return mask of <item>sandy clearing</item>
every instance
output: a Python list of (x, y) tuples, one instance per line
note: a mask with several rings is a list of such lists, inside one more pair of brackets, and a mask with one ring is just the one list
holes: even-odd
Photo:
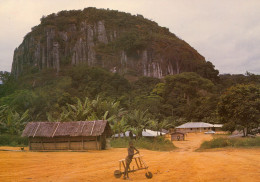
[[(211, 135), (195, 134), (188, 134), (187, 141), (181, 142), (174, 142), (179, 149), (171, 152), (161, 152), (144, 150), (140, 150), (154, 177), (149, 180), (145, 178), (145, 171), (139, 171), (134, 173), (130, 173), (131, 181), (152, 181), (154, 182), (163, 181), (205, 182), (210, 181), (233, 182), (260, 182), (260, 149), (228, 149), (212, 150), (204, 152), (193, 152), (199, 146), (202, 141), (211, 139)], [(118, 160), (124, 158), (126, 154), (126, 149), (111, 149), (103, 151), (75, 152), (22, 152), (0, 151), (0, 181), (26, 181), (49, 182), (64, 182), (87, 181), (91, 182), (100, 181), (125, 181), (123, 180), (114, 178), (113, 174), (114, 170), (118, 169)], [(15, 147), (15, 150), (20, 149)], [(7, 147), (0, 147), (2, 149)], [(8, 149), (12, 149), (10, 146)]]

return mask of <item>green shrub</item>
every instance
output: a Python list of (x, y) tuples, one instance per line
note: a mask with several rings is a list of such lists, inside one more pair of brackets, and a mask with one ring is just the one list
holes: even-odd
[(3, 134), (4, 135), (0, 135), (0, 146), (27, 146), (28, 144), (28, 138), (23, 137), (15, 135), (11, 135)]
[[(136, 148), (140, 148), (144, 149), (160, 151), (170, 151), (176, 148), (171, 141), (168, 140), (163, 137), (150, 138), (146, 138), (142, 137), (142, 138), (135, 140), (134, 141), (134, 145)], [(127, 148), (130, 140), (129, 138), (119, 138), (115, 139), (112, 139), (111, 142), (111, 146), (115, 148)]]
[(234, 143), (234, 147), (249, 147), (256, 146), (260, 146), (260, 137), (256, 137), (258, 138), (243, 138), (242, 140), (238, 140)]
[(260, 137), (252, 138), (226, 138), (220, 137), (222, 138), (215, 138), (210, 141), (206, 141), (201, 144), (200, 149), (220, 148), (229, 147), (259, 147), (260, 145)]

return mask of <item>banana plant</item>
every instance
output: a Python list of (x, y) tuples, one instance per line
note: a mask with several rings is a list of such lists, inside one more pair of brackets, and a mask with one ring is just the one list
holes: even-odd
[(14, 111), (10, 108), (6, 106), (5, 107), (1, 107), (0, 114), (1, 118), (0, 127), (1, 125), (1, 130), (12, 135), (22, 134), (21, 133), (25, 125), (29, 120), (29, 110), (26, 110), (24, 113), (20, 114), (18, 112)]
[(117, 101), (109, 101), (103, 100), (98, 96), (96, 99), (92, 100), (88, 99), (90, 98), (85, 98), (85, 99), (83, 103), (79, 98), (76, 98), (76, 100), (75, 104), (67, 104), (67, 106), (62, 109), (63, 111), (57, 117), (53, 117), (52, 114), (48, 113), (47, 117), (49, 121), (76, 121), (97, 120), (102, 120), (100, 119), (108, 120), (110, 123), (115, 120), (120, 120), (120, 119), (124, 113), (124, 109), (120, 108), (120, 103)]

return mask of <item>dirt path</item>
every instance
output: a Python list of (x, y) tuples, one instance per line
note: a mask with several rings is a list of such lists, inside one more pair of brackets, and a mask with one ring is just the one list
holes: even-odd
[(178, 147), (178, 150), (176, 151), (185, 152), (190, 152), (194, 151), (199, 148), (201, 144), (203, 141), (207, 141), (212, 139), (212, 135), (207, 135), (199, 133), (189, 133), (185, 135), (185, 141), (175, 141), (173, 142), (176, 147)]
[[(172, 181), (195, 182), (206, 182), (210, 181), (223, 182), (260, 182), (260, 149), (230, 149), (212, 150), (205, 152), (193, 152), (199, 145), (201, 141), (211, 139), (208, 135), (193, 135), (187, 137), (187, 143), (183, 142), (175, 143), (181, 149), (171, 152), (161, 152), (144, 150), (140, 150), (151, 171), (154, 175), (151, 181), (145, 178), (145, 171), (140, 171), (130, 174), (131, 180), (136, 181), (167, 182)], [(123, 159), (126, 154), (126, 149), (111, 149), (103, 151), (77, 152), (22, 152), (0, 151), (0, 182), (10, 181), (57, 182), (88, 182), (103, 181), (110, 182), (125, 181), (121, 179), (116, 179), (113, 175), (114, 170), (118, 169), (118, 160)]]

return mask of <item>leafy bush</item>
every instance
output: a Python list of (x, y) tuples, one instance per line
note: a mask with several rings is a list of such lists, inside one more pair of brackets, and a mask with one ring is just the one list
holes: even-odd
[[(143, 137), (134, 141), (134, 145), (136, 148), (140, 148), (144, 149), (160, 151), (170, 151), (176, 148), (171, 141), (168, 140), (163, 137), (149, 138), (145, 138)], [(119, 138), (111, 140), (111, 146), (115, 148), (127, 148), (130, 140), (129, 138)]]
[(234, 147), (247, 147), (256, 146), (260, 146), (260, 137), (256, 137), (258, 138), (246, 138), (239, 140), (238, 140), (234, 143)]
[(28, 138), (15, 135), (11, 135), (5, 134), (4, 135), (0, 135), (0, 146), (27, 146), (28, 144)]
[(206, 141), (201, 144), (200, 149), (220, 148), (227, 147), (259, 147), (260, 145), (260, 137), (252, 138), (225, 138), (221, 137), (219, 138), (215, 138), (210, 141)]

